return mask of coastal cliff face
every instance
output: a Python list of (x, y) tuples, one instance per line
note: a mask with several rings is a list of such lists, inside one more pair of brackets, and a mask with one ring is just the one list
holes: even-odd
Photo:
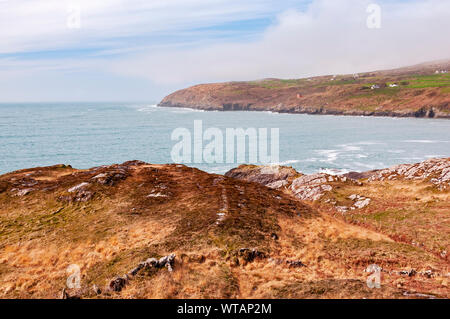
[(163, 99), (158, 105), (168, 107), (184, 107), (197, 109), (227, 111), (239, 110), (318, 114), (414, 117), (445, 118), (450, 118), (450, 73), (446, 73), (450, 68), (450, 61), (435, 63), (431, 63), (388, 71), (381, 71), (351, 75), (325, 76), (291, 80), (269, 79), (256, 81), (219, 83), (198, 85), (172, 93)]
[[(449, 298), (449, 223), (450, 202), (448, 184), (449, 159), (437, 159), (422, 163), (362, 174), (362, 179), (322, 174), (304, 175), (286, 167), (241, 166), (224, 176), (211, 174), (181, 165), (156, 165), (136, 161), (81, 170), (62, 165), (21, 170), (0, 176), (0, 297), (5, 298), (377, 298)], [(381, 289), (372, 289), (367, 286), (368, 268), (373, 263), (382, 268)], [(67, 286), (68, 276), (80, 286)]]

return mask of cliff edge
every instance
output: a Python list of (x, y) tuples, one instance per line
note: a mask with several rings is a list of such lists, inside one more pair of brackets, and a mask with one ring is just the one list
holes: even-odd
[(180, 90), (167, 96), (160, 102), (158, 106), (173, 107), (181, 107), (208, 110), (231, 111), (235, 110), (258, 111), (269, 111), (291, 113), (380, 116), (446, 118), (450, 117), (450, 60), (418, 65), (399, 69), (348, 75), (323, 76), (300, 79), (267, 79), (256, 81), (203, 84)]

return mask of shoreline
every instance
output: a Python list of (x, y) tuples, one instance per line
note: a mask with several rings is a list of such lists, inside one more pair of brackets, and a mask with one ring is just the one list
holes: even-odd
[(443, 119), (447, 120), (450, 119), (450, 114), (444, 116), (440, 115), (431, 117), (426, 115), (426, 111), (423, 116), (416, 116), (417, 111), (403, 114), (394, 112), (382, 112), (378, 113), (374, 112), (362, 112), (352, 111), (350, 112), (334, 110), (324, 110), (319, 109), (311, 111), (303, 110), (286, 110), (256, 109), (237, 109), (229, 110), (212, 106), (207, 108), (190, 106), (178, 104), (156, 104), (157, 107), (170, 108), (179, 108), (186, 109), (209, 112), (268, 112), (276, 114), (302, 114), (324, 116), (324, 115), (333, 116), (343, 116), (366, 117), (393, 118), (408, 118), (423, 119), (434, 120)]

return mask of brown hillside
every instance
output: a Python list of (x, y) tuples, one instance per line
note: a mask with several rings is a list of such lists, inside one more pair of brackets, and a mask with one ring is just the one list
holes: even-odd
[(163, 99), (159, 105), (169, 107), (183, 107), (199, 109), (229, 111), (234, 110), (269, 111), (293, 113), (388, 116), (415, 117), (427, 117), (450, 118), (450, 73), (444, 73), (450, 70), (450, 61), (442, 61), (393, 70), (381, 71), (350, 75), (324, 76), (300, 79), (269, 79), (247, 82), (233, 82), (198, 85), (172, 93)]
[[(448, 297), (447, 279), (448, 263), (431, 251), (392, 239), (383, 233), (343, 221), (303, 203), (290, 194), (254, 183), (207, 173), (181, 165), (153, 165), (140, 162), (129, 162), (79, 171), (63, 165), (22, 170), (0, 176), (0, 296), (4, 298), (58, 298), (66, 285), (68, 265), (80, 266), (81, 288), (66, 289), (64, 297), (99, 298), (394, 298), (410, 298), (428, 296)], [(365, 268), (374, 263), (383, 268), (381, 289), (367, 288)], [(406, 277), (400, 272), (416, 269), (418, 276)], [(421, 275), (429, 269), (433, 270), (432, 276)]]

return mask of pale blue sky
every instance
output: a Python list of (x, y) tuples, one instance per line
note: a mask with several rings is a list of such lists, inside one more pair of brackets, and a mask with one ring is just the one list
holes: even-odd
[[(0, 102), (17, 101), (156, 101), (172, 91), (196, 83), (276, 77), (290, 78), (324, 74), (347, 73), (418, 63), (429, 60), (450, 58), (450, 44), (445, 35), (450, 32), (450, 0), (425, 0), (419, 1), (395, 0), (385, 1), (347, 0), (248, 0), (64, 0), (0, 0)], [(381, 29), (367, 29), (366, 21), (369, 14), (366, 10), (369, 3), (379, 3), (381, 10)], [(76, 28), (77, 16), (80, 8), (80, 28)]]

